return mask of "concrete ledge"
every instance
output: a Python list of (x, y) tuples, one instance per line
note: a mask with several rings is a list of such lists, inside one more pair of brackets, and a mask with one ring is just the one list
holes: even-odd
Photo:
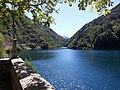
[(7, 60), (9, 60), (9, 58), (2, 58), (4, 59), (0, 59), (0, 61)]
[(20, 58), (16, 59), (12, 59), (11, 61), (15, 71), (17, 75), (21, 86), (23, 90), (55, 90), (55, 88), (47, 81), (36, 72), (26, 65), (26, 63)]

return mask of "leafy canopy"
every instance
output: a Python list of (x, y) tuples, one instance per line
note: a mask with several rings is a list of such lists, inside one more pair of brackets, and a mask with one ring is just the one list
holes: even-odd
[(7, 57), (7, 56), (3, 47), (4, 45), (4, 41), (5, 39), (3, 35), (2, 34), (1, 32), (0, 34), (0, 58), (3, 57)]
[(68, 3), (70, 7), (71, 5), (72, 7), (72, 4), (76, 3), (77, 1), (79, 10), (85, 10), (88, 5), (90, 5), (92, 10), (96, 9), (96, 12), (105, 14), (109, 13), (109, 10), (106, 8), (112, 6), (113, 2), (110, 1), (112, 0), (0, 0), (0, 21), (7, 22), (7, 18), (11, 16), (17, 18), (24, 17), (26, 12), (29, 13), (31, 13), (33, 17), (33, 20), (38, 21), (43, 25), (53, 23), (54, 20), (51, 14), (53, 13), (53, 11), (59, 12), (55, 8), (58, 3), (62, 4), (64, 3)]

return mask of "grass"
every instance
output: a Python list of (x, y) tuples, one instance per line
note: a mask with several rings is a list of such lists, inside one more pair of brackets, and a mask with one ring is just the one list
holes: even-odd
[(25, 59), (25, 63), (32, 69), (36, 72), (39, 73), (37, 70), (30, 62), (31, 59), (27, 60), (29, 59)]

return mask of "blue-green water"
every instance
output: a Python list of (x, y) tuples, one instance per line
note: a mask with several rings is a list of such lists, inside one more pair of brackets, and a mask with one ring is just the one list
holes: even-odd
[(85, 50), (81, 50), (63, 49), (59, 49), (55, 50), (32, 50), (23, 52), (20, 54), (24, 59), (25, 57), (33, 59), (31, 61), (31, 62), (37, 69), (43, 77), (49, 81), (57, 90), (120, 90), (120, 51), (105, 51)]

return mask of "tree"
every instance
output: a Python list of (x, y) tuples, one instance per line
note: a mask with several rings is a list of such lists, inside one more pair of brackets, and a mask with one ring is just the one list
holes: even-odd
[(107, 8), (108, 7), (112, 6), (113, 2), (110, 1), (112, 0), (0, 0), (0, 20), (2, 21), (6, 21), (8, 17), (10, 17), (11, 16), (16, 18), (17, 17), (24, 17), (26, 12), (31, 13), (33, 17), (33, 20), (37, 21), (36, 20), (40, 22), (40, 24), (45, 25), (43, 24), (48, 24), (52, 23), (54, 19), (53, 18), (51, 14), (54, 12), (52, 11), (54, 11), (58, 12), (59, 11), (55, 9), (55, 7), (58, 3), (62, 4), (65, 3), (69, 3), (69, 7), (70, 6), (76, 2), (78, 2), (78, 6), (79, 10), (85, 10), (88, 5), (90, 5), (92, 10), (94, 9), (97, 10), (95, 11), (99, 13), (103, 13), (105, 14), (109, 12)]
[[(15, 39), (16, 37), (15, 23), (15, 19), (18, 18), (25, 17), (26, 12), (27, 13), (31, 13), (33, 17), (34, 22), (35, 21), (38, 21), (41, 25), (45, 25), (50, 26), (50, 23), (53, 23), (54, 20), (52, 16), (53, 11), (54, 11), (58, 12), (59, 11), (55, 9), (55, 7), (58, 3), (62, 4), (64, 3), (68, 3), (70, 7), (71, 6), (76, 2), (78, 2), (78, 6), (79, 10), (85, 10), (88, 5), (92, 6), (91, 7), (91, 10), (95, 9), (97, 11), (95, 12), (107, 14), (110, 11), (106, 8), (112, 6), (112, 4), (111, 0), (0, 0), (0, 21), (6, 25), (8, 24), (8, 18), (12, 17), (13, 25), (13, 38)], [(15, 45), (14, 49), (16, 47)], [(13, 42), (16, 43), (15, 41)]]
[(5, 57), (6, 56), (5, 51), (3, 47), (4, 43), (4, 38), (2, 34), (0, 32), (0, 58), (3, 57)]
[(118, 49), (117, 45), (119, 41), (117, 40), (119, 40), (117, 36), (116, 36), (114, 32), (110, 32), (112, 31), (108, 29), (107, 30), (99, 35), (98, 36), (95, 41), (94, 46), (95, 49)]

